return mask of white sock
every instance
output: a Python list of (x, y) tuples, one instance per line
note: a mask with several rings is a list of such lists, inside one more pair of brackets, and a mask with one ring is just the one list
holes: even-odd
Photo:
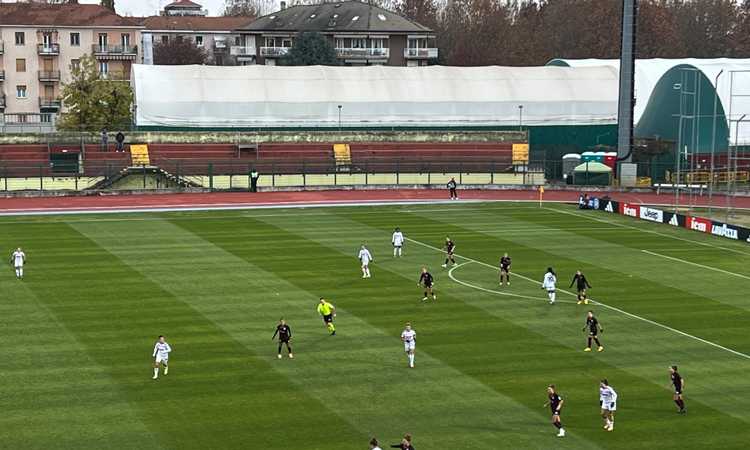
[(410, 366), (413, 366), (414, 364), (414, 356), (413, 354), (409, 354), (409, 360)]
[(17, 268), (15, 269), (16, 277), (20, 277), (20, 270)]
[(555, 301), (556, 294), (555, 292), (551, 292), (549, 295), (550, 300), (553, 304)]
[(168, 365), (164, 365), (163, 367), (163, 371), (165, 375), (168, 373)]
[(370, 273), (369, 268), (367, 268), (366, 271), (366, 275), (369, 279), (370, 275), (371, 277)]
[(159, 371), (158, 367), (155, 367), (154, 370), (154, 377), (158, 377), (158, 369)]
[(23, 268), (21, 268), (19, 269), (20, 277), (23, 277)]
[(398, 256), (400, 257), (402, 253), (402, 249), (400, 248), (398, 248)]
[(394, 247), (393, 252), (394, 257), (396, 257), (398, 253), (398, 248)]

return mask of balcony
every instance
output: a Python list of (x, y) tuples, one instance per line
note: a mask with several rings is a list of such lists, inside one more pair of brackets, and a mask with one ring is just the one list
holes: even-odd
[(4, 51), (4, 42), (0, 41), (0, 55), (3, 55)]
[(46, 82), (53, 82), (60, 81), (61, 74), (59, 70), (55, 71), (38, 71), (38, 77), (39, 81)]
[(39, 97), (39, 107), (42, 109), (61, 109), (61, 99), (56, 97)]
[(101, 59), (133, 60), (137, 58), (138, 52), (138, 46), (125, 46), (121, 45), (113, 46), (93, 44), (92, 48), (92, 52), (96, 58)]
[(0, 109), (4, 109), (6, 104), (5, 95), (6, 94), (0, 94)]
[(130, 71), (109, 71), (105, 73), (99, 73), (100, 79), (104, 80), (117, 81), (130, 81)]
[(214, 40), (213, 45), (214, 43), (213, 48), (214, 52), (221, 53), (226, 52), (228, 47), (226, 41), (222, 40)]
[(5, 79), (5, 72), (4, 70), (0, 70), (0, 82), (4, 81)]
[[(256, 47), (236, 46), (231, 46), (230, 51), (230, 55), (240, 57), (254, 57), (256, 54)], [(275, 47), (264, 47), (267, 48), (271, 48), (276, 49)]]
[(404, 58), (409, 59), (438, 59), (438, 48), (404, 48)]
[(364, 59), (368, 60), (381, 59), (388, 59), (389, 55), (389, 48), (336, 48), (336, 53), (339, 58), (352, 59)]
[(275, 58), (282, 57), (288, 54), (290, 47), (260, 47), (260, 56), (267, 58)]
[(49, 43), (47, 44), (38, 44), (37, 47), (39, 55), (46, 56), (52, 56), (60, 54), (60, 45), (57, 43)]

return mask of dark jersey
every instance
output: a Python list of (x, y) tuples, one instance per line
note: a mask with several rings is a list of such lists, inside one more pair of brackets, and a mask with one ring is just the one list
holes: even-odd
[(425, 272), (420, 275), (419, 283), (425, 286), (426, 287), (432, 286), (434, 280), (432, 275), (428, 272)]
[(455, 245), (453, 241), (452, 240), (448, 240), (447, 242), (446, 240), (445, 248), (447, 253), (452, 254), (455, 247)]
[(452, 180), (447, 183), (448, 190), (449, 189), (455, 189), (457, 187), (457, 183), (454, 181)]
[(588, 328), (588, 329), (591, 334), (595, 334), (598, 332), (599, 326), (598, 320), (594, 317), (590, 317), (592, 318), (587, 318), (585, 327)]
[(400, 444), (395, 444), (390, 446), (391, 448), (395, 448), (403, 450), (415, 450), (415, 449), (411, 444), (407, 444), (399, 443)]
[(671, 381), (674, 387), (676, 392), (680, 392), (682, 389), (682, 379), (680, 375), (676, 372), (675, 372), (671, 374)]
[(552, 413), (554, 414), (558, 413), (562, 399), (557, 393), (551, 393), (553, 394), (549, 394), (549, 402)]
[(578, 275), (577, 273), (573, 278), (571, 282), (570, 287), (571, 287), (575, 284), (576, 286), (578, 291), (582, 291), (588, 288), (592, 288), (588, 281), (583, 274)]
[(273, 337), (275, 338), (277, 334), (278, 334), (280, 342), (281, 341), (288, 341), (291, 337), (292, 333), (290, 328), (288, 325), (284, 324), (285, 325), (278, 325), (274, 333)]
[(507, 256), (508, 257), (503, 256), (500, 260), (500, 266), (502, 270), (507, 271), (508, 271), (511, 265), (511, 257)]

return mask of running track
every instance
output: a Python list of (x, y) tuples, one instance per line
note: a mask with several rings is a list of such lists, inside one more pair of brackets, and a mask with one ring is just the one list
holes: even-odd
[[(37, 213), (106, 212), (141, 210), (217, 209), (254, 208), (252, 207), (374, 203), (391, 202), (424, 202), (447, 201), (447, 192), (443, 190), (340, 190), (254, 193), (242, 192), (165, 194), (151, 194), (39, 197), (12, 197), (0, 198), (0, 215)], [(520, 201), (538, 201), (538, 193), (534, 190), (460, 190), (461, 200)], [(590, 193), (599, 196), (608, 194), (612, 199), (634, 203), (656, 205), (673, 203), (673, 194), (604, 192)], [(575, 202), (578, 198), (578, 192), (547, 190), (544, 195), (544, 201)], [(736, 197), (733, 202), (736, 208), (750, 208), (750, 197)], [(695, 198), (695, 206), (707, 206), (707, 196)], [(724, 206), (726, 199), (722, 196), (714, 196), (714, 206)], [(681, 204), (687, 204), (687, 197), (682, 197)]]

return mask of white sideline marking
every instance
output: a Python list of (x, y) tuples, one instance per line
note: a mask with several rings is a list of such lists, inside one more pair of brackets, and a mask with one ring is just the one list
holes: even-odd
[(731, 248), (721, 246), (705, 242), (693, 240), (654, 231), (610, 221), (586, 215), (574, 213), (553, 208), (544, 207), (544, 209), (581, 218), (587, 218), (591, 220), (612, 225), (618, 226), (622, 228), (632, 229), (673, 239), (692, 243), (693, 244), (700, 245), (732, 252), (747, 256), (750, 256), (750, 253), (745, 252)]
[[(448, 275), (450, 279), (457, 283), (467, 287), (494, 294), (532, 300), (549, 302), (548, 298), (535, 297), (505, 292), (489, 289), (471, 284), (458, 279), (453, 276), (453, 271), (463, 266), (475, 262), (473, 261), (468, 261), (452, 267), (448, 272)], [(565, 303), (575, 303), (572, 301), (568, 301), (562, 300), (558, 302)]]
[[(715, 343), (690, 334), (668, 326), (637, 315), (628, 312), (618, 308), (590, 299), (592, 303), (600, 306), (620, 313), (624, 315), (650, 324), (673, 332), (680, 335), (700, 342), (741, 357), (750, 360), (750, 355), (725, 347)], [(410, 241), (421, 246), (435, 250), (442, 253), (444, 250), (405, 236), (405, 240)], [(453, 254), (468, 261), (470, 261), (496, 270), (495, 266), (464, 256), (457, 254)], [(535, 283), (539, 282), (514, 272), (511, 273), (520, 278)], [(577, 297), (577, 294), (563, 289), (558, 289), (558, 292)]]
[(678, 258), (673, 257), (657, 253), (647, 250), (640, 250), (647, 254), (667, 259), (702, 268), (718, 272), (737, 277), (745, 279), (750, 280), (750, 276), (748, 276), (717, 268), (697, 263), (692, 262)]

